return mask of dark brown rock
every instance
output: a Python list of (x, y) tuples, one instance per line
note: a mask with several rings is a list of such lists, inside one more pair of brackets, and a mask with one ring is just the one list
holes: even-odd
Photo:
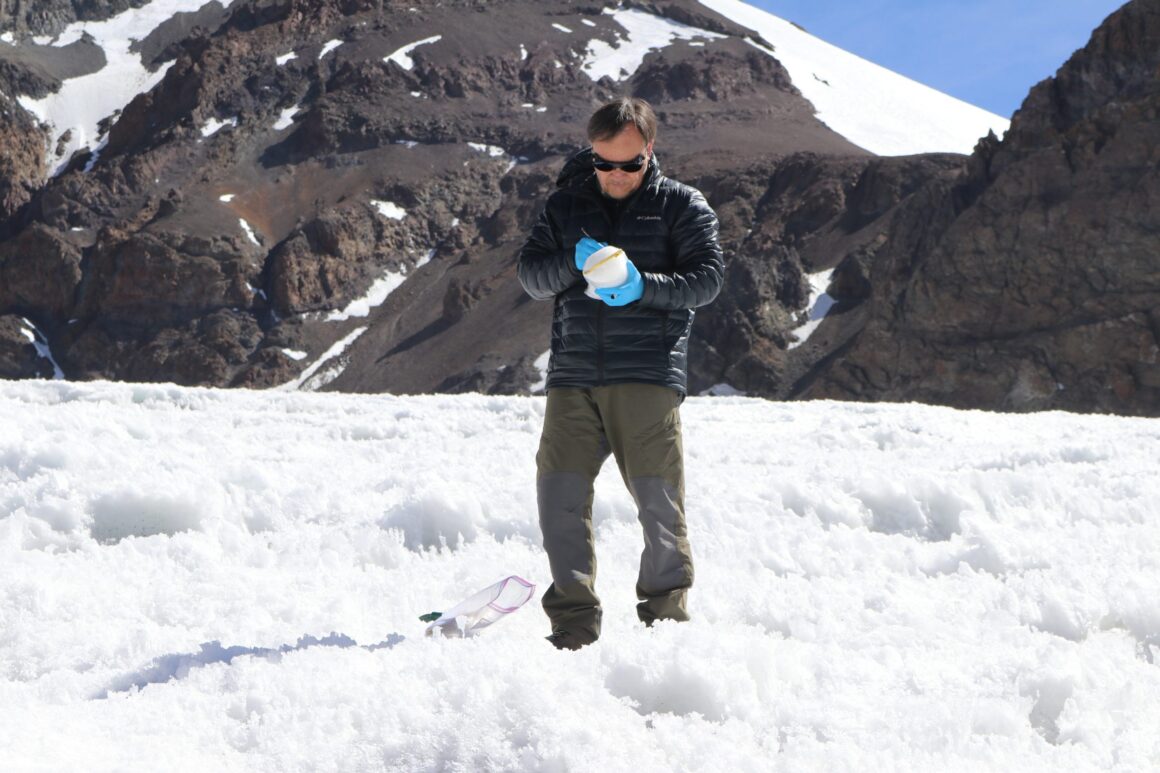
[(808, 395), (866, 399), (921, 400), (964, 406), (1025, 410), (1049, 408), (1160, 415), (1160, 392), (1154, 383), (1160, 348), (1155, 312), (1160, 305), (1160, 143), (1160, 5), (1133, 1), (1112, 16), (1057, 75), (1034, 88), (1002, 142), (985, 142), (972, 158), (969, 173), (952, 183), (934, 182), (899, 213), (874, 274), (873, 317), (856, 342), (803, 392)]
[(82, 278), (81, 263), (81, 251), (56, 230), (39, 223), (33, 223), (14, 238), (0, 243), (0, 309), (15, 311), (61, 322), (67, 319), (73, 310), (77, 288)]
[(0, 239), (4, 234), (4, 226), (31, 198), (33, 194), (41, 185), (45, 174), (44, 161), (45, 137), (29, 114), (20, 108), (7, 96), (0, 92), (0, 147), (5, 148), (0, 158)]
[(117, 324), (162, 327), (184, 323), (201, 316), (208, 310), (227, 308), (248, 308), (252, 300), (249, 281), (259, 270), (247, 260), (246, 250), (238, 239), (167, 239), (145, 231), (129, 234), (107, 231), (89, 253), (89, 275), (81, 291), (75, 312), (76, 316), (86, 319), (101, 317)]
[(271, 289), (271, 300), (276, 313), (285, 316), (306, 312), (332, 309), (355, 297), (368, 287), (383, 267), (375, 261), (377, 239), (373, 216), (366, 212), (349, 211), (331, 212), (303, 226), (271, 252), (268, 284)]
[(668, 105), (675, 101), (701, 99), (717, 102), (755, 95), (762, 87), (771, 88), (791, 94), (798, 94), (786, 70), (773, 58), (749, 47), (738, 52), (720, 46), (706, 54), (698, 55), (686, 48), (659, 54), (651, 58), (635, 75), (636, 93), (656, 105)]

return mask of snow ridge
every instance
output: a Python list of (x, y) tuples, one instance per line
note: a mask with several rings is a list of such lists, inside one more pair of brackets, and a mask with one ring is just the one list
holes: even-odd
[(772, 52), (751, 40), (751, 45), (777, 58), (790, 74), (793, 83), (816, 108), (819, 119), (852, 142), (882, 157), (932, 152), (971, 153), (980, 138), (992, 131), (1001, 137), (1010, 125), (1008, 120), (909, 79), (820, 40), (784, 20), (738, 0), (699, 0), (701, 4), (756, 32), (776, 48)]

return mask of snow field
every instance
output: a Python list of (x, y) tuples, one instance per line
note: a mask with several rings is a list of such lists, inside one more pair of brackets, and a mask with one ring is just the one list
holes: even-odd
[[(533, 465), (544, 399), (471, 395), (402, 397), (195, 390), (171, 386), (19, 382), (0, 385), (0, 713), (0, 767), (7, 769), (169, 770), (835, 770), (883, 766), (893, 770), (1146, 769), (1160, 763), (1160, 617), (1154, 601), (1160, 570), (1160, 528), (1154, 524), (1160, 425), (1154, 420), (1048, 414), (1013, 416), (910, 405), (782, 404), (746, 398), (690, 398), (684, 406), (690, 536), (697, 564), (691, 622), (645, 628), (635, 621), (633, 589), (642, 541), (632, 505), (611, 462), (598, 480), (594, 511), (605, 623), (603, 639), (576, 654), (553, 651), (537, 598), (549, 582), (536, 519)], [(539, 584), (535, 600), (472, 640), (424, 640), (418, 614), (448, 607), (509, 573)]]
[(755, 47), (775, 57), (788, 71), (795, 87), (813, 104), (821, 121), (855, 144), (880, 156), (897, 156), (933, 152), (971, 153), (979, 139), (993, 130), (1001, 138), (1009, 126), (1009, 120), (962, 101), (872, 63), (814, 37), (792, 23), (739, 0), (700, 0), (701, 4), (755, 31), (776, 49), (772, 51), (751, 41)]

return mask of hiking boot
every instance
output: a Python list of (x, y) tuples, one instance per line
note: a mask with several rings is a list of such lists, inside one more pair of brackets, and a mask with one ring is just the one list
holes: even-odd
[(578, 650), (584, 646), (592, 643), (595, 639), (591, 637), (580, 635), (570, 631), (562, 630), (557, 630), (545, 638), (555, 647), (560, 650)]

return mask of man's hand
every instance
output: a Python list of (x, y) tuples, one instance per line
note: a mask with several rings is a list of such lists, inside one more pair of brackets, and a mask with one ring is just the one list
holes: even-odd
[(586, 236), (576, 243), (574, 254), (575, 265), (578, 270), (583, 271), (586, 262), (591, 255), (607, 245)]
[(598, 288), (595, 291), (605, 304), (615, 307), (627, 305), (640, 299), (643, 294), (644, 284), (642, 276), (631, 260), (627, 260), (628, 280), (620, 285), (612, 287)]

